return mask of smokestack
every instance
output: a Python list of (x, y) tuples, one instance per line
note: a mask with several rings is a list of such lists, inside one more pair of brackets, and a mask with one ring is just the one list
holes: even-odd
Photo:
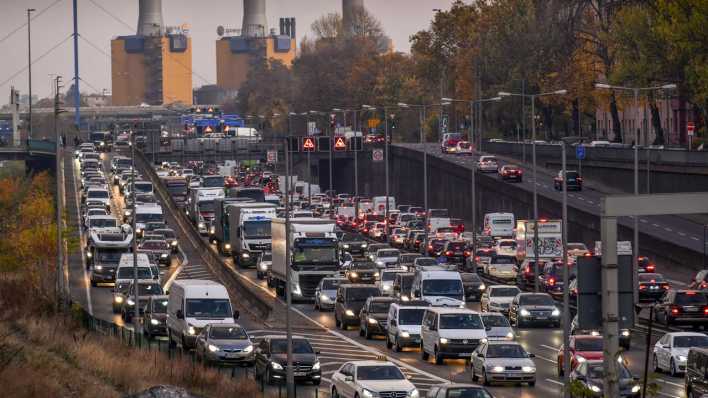
[(265, 0), (244, 0), (244, 14), (242, 28), (242, 36), (247, 37), (261, 37), (265, 36), (267, 30), (266, 9)]
[(354, 19), (358, 8), (359, 9), (364, 9), (364, 0), (342, 0), (342, 16), (343, 30), (345, 35), (349, 36), (353, 33), (353, 29)]
[(162, 0), (139, 0), (139, 17), (137, 35), (142, 36), (161, 36), (164, 32), (164, 27), (162, 13)]

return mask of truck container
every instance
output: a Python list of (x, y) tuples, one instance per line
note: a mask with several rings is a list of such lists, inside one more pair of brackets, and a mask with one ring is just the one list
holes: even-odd
[[(544, 259), (562, 257), (562, 224), (561, 220), (541, 220), (538, 224), (538, 249), (539, 247), (538, 257)], [(516, 224), (517, 256), (517, 260), (522, 261), (526, 258), (535, 258), (534, 245), (534, 221), (530, 220), (518, 220)]]
[[(283, 297), (285, 292), (287, 273), (290, 273), (290, 287), (293, 300), (313, 299), (317, 286), (323, 277), (334, 275), (339, 270), (338, 242), (335, 232), (335, 221), (313, 218), (299, 218), (290, 220), (289, 231), (286, 231), (285, 218), (273, 218), (272, 223), (272, 267), (269, 276), (269, 284), (275, 287), (279, 296)], [(291, 262), (286, 257), (286, 234), (289, 235), (290, 255)]]

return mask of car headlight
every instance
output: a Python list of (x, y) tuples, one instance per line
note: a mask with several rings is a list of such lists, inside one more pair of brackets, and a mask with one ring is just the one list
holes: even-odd
[(168, 257), (168, 254), (164, 253), (162, 255), (161, 253), (161, 258), (163, 258), (163, 259)]
[(353, 278), (358, 278), (358, 273), (356, 272), (351, 272), (349, 275)]
[(375, 272), (374, 275), (375, 278), (378, 278), (380, 276), (379, 272)]
[(137, 234), (140, 235), (143, 233), (143, 229), (141, 228), (137, 228), (136, 231)]
[(480, 290), (485, 290), (486, 288), (485, 284), (481, 284), (478, 288)]
[(178, 241), (174, 240), (176, 241), (173, 241), (171, 242), (171, 246), (176, 247), (178, 245)]
[(597, 331), (592, 330), (590, 334), (593, 336), (600, 336), (600, 333)]
[(529, 311), (525, 309), (521, 309), (520, 311), (520, 315), (525, 317), (530, 315), (530, 312)]
[(377, 261), (376, 263), (377, 265), (382, 267), (386, 265), (385, 264), (383, 261)]
[(556, 317), (560, 316), (560, 310), (556, 308), (552, 311), (551, 315), (554, 317)]
[(95, 270), (100, 271), (104, 268), (100, 265), (96, 265), (95, 268)]
[(248, 353), (252, 352), (253, 350), (253, 345), (249, 345), (243, 349), (243, 352)]
[(276, 362), (272, 361), (271, 362), (271, 367), (275, 370), (283, 370), (283, 366)]
[(203, 222), (199, 222), (198, 224), (198, 228), (202, 229), (205, 228), (205, 224)]
[(536, 368), (532, 366), (523, 366), (522, 369), (523, 372), (526, 373), (534, 373), (536, 370)]
[(90, 259), (90, 258), (94, 257), (93, 256), (91, 252), (87, 252), (86, 255), (86, 257)]
[(512, 340), (514, 339), (514, 335), (513, 332), (508, 332), (506, 335), (506, 337), (507, 339)]
[(311, 369), (314, 370), (319, 370), (321, 365), (319, 361), (317, 361), (312, 367)]
[(132, 213), (132, 211), (130, 210), (124, 210), (124, 215), (126, 216), (130, 216)]
[(114, 299), (115, 302), (118, 303), (122, 303), (124, 299), (123, 298), (122, 296), (115, 296)]
[(156, 319), (151, 319), (151, 321), (150, 321), (152, 325), (159, 325), (159, 321)]
[(637, 393), (639, 392), (641, 388), (640, 385), (635, 385), (636, 386), (633, 386), (631, 391), (633, 392), (631, 393)]
[(245, 259), (250, 258), (250, 254), (245, 252), (240, 256)]
[(446, 344), (448, 343), (448, 339), (446, 338), (442, 338), (442, 336), (439, 340), (440, 344)]
[(630, 335), (630, 331), (628, 330), (625, 330), (621, 331), (621, 336), (625, 337), (629, 337)]
[(679, 355), (678, 357), (678, 361), (681, 362), (685, 362), (687, 359), (687, 357), (682, 355)]
[(356, 315), (354, 313), (352, 310), (348, 309), (345, 311), (345, 315), (350, 316), (348, 317), (352, 317)]
[(499, 373), (504, 371), (504, 367), (502, 366), (495, 366), (491, 368), (491, 371), (494, 372)]
[(589, 387), (591, 391), (597, 393), (601, 392), (601, 388), (598, 386), (594, 385), (590, 385)]
[(196, 333), (196, 331), (193, 326), (189, 326), (188, 330), (188, 334), (191, 335), (195, 335)]
[(380, 396), (378, 394), (378, 393), (371, 391), (367, 389), (362, 389), (362, 397), (367, 398), (372, 398)]
[(405, 338), (409, 338), (410, 337), (410, 333), (405, 331), (401, 332), (401, 337)]
[(350, 245), (349, 244), (345, 244), (344, 243), (343, 248), (348, 249), (350, 248)]
[(369, 317), (368, 319), (368, 323), (373, 325), (374, 324), (378, 324), (378, 321), (376, 319)]
[(209, 344), (208, 347), (209, 351), (214, 352), (220, 351), (220, 348), (212, 344)]
[(384, 285), (383, 284), (382, 289), (386, 291), (391, 290), (392, 286), (391, 288), (391, 285)]
[(408, 395), (409, 398), (419, 398), (420, 395), (418, 390), (414, 388), (414, 389), (409, 392)]
[(361, 246), (363, 248), (367, 248), (368, 246), (368, 244), (366, 243), (362, 243)]
[(576, 355), (576, 360), (579, 364), (580, 363), (586, 362), (586, 358), (582, 356), (578, 355)]
[(211, 226), (213, 227), (210, 227), (209, 232), (211, 234), (215, 234), (215, 227)]
[(231, 250), (231, 245), (230, 243), (226, 243), (224, 246), (225, 250)]
[(293, 291), (292, 294), (294, 294), (298, 296), (302, 295), (302, 292), (300, 287), (299, 284), (295, 284), (293, 287)]
[(401, 301), (406, 302), (410, 301), (410, 299), (407, 295), (403, 295), (400, 297)]

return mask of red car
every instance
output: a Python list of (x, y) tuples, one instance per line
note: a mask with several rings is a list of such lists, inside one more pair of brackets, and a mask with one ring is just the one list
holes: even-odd
[(503, 165), (499, 170), (499, 174), (502, 180), (506, 181), (511, 180), (519, 182), (522, 182), (523, 178), (523, 172), (518, 166), (510, 165)]
[(643, 256), (639, 256), (637, 260), (638, 273), (652, 273), (656, 272), (656, 265), (647, 257)]
[[(583, 335), (572, 335), (569, 340), (570, 368), (572, 371), (580, 362), (599, 360), (603, 359), (603, 336)], [(563, 345), (560, 346), (557, 356), (558, 376), (563, 377)]]
[(455, 133), (448, 133), (444, 134), (441, 142), (441, 153), (453, 153), (456, 149), (457, 144), (462, 140), (461, 134)]

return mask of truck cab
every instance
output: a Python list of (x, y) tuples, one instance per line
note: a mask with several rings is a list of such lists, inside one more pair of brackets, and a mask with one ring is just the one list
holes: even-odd
[(227, 207), (228, 216), (225, 220), (227, 225), (222, 226), (224, 234), (224, 242), (228, 242), (229, 247), (224, 243), (223, 248), (230, 251), (236, 265), (243, 268), (248, 267), (255, 267), (262, 252), (270, 251), (272, 246), (271, 221), (276, 215), (276, 206), (269, 203), (261, 203), (247, 202), (230, 204)]
[(224, 198), (225, 194), (222, 186), (221, 188), (200, 188), (192, 190), (189, 203), (188, 215), (197, 228), (200, 234), (204, 236), (208, 234), (210, 225), (214, 218), (214, 213), (215, 199)]

